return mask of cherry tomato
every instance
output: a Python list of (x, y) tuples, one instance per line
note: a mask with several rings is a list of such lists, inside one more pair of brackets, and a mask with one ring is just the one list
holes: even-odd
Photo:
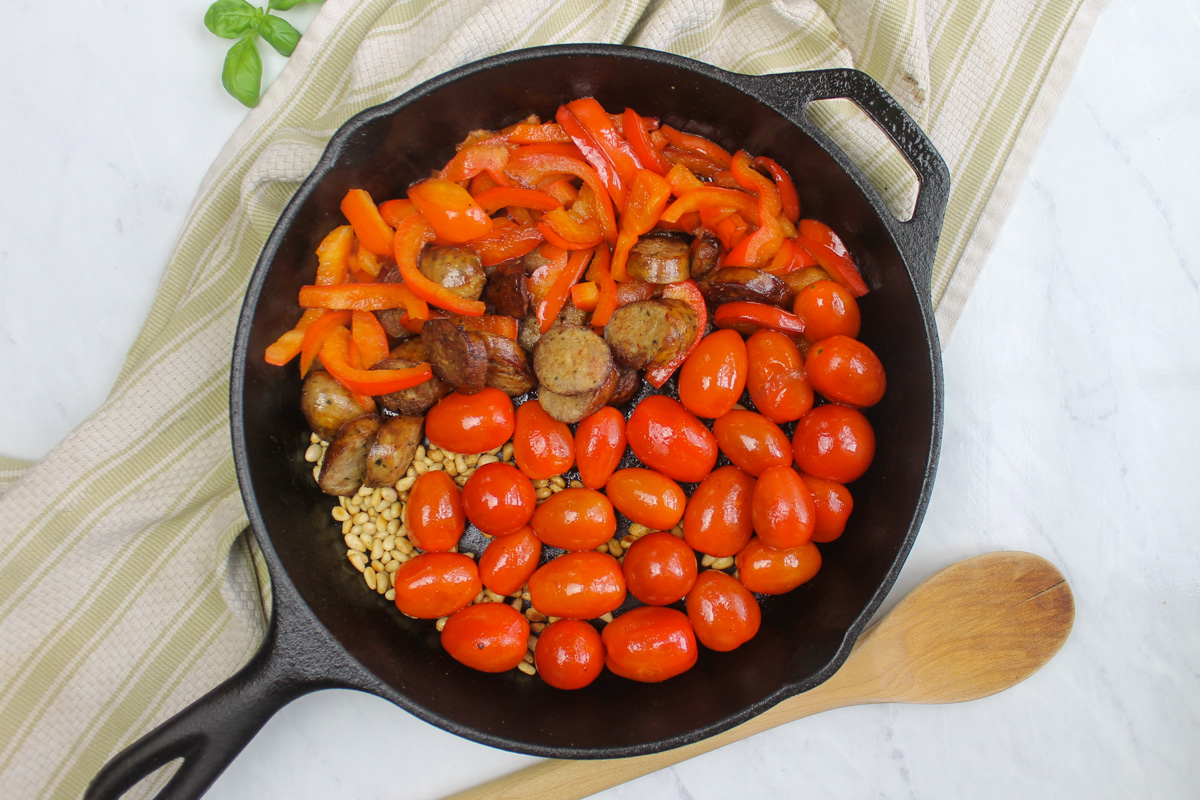
[(612, 503), (605, 495), (595, 490), (584, 488), (568, 488), (550, 496), (535, 510), (531, 522), (532, 528), (542, 542), (548, 545), (570, 551), (592, 550), (611, 539), (616, 530), (616, 519)]
[(576, 459), (581, 481), (587, 488), (602, 489), (623, 458), (627, 445), (625, 417), (615, 408), (607, 406), (585, 418), (578, 424), (575, 436)]
[(816, 342), (810, 348), (806, 362), (806, 370), (814, 389), (829, 400), (858, 408), (873, 406), (882, 399), (886, 388), (886, 377), (880, 360), (868, 346), (857, 340), (843, 335), (836, 335)]
[(780, 424), (798, 419), (812, 407), (814, 398), (813, 389), (806, 375), (800, 349), (790, 337), (774, 331), (764, 329), (756, 332), (747, 341), (748, 368), (747, 387), (752, 402), (757, 410), (769, 419)]
[(752, 499), (756, 479), (734, 466), (724, 466), (715, 470), (699, 484), (688, 503), (683, 520), (685, 541), (697, 551), (716, 557), (734, 556), (744, 547), (753, 534)]
[(538, 673), (545, 682), (558, 689), (570, 690), (582, 688), (593, 682), (604, 669), (604, 647), (600, 633), (590, 624), (580, 620), (560, 619), (545, 627), (538, 639), (534, 652), (534, 664)]
[(488, 602), (468, 606), (451, 615), (446, 621), (441, 634), (441, 645), (450, 655), (464, 665), (483, 672), (495, 673), (507, 671), (521, 663), (528, 649), (529, 623), (524, 615), (508, 604)]
[(629, 593), (645, 604), (658, 606), (671, 604), (683, 598), (691, 588), (696, 579), (698, 570), (695, 552), (684, 540), (666, 532), (652, 532), (635, 541), (625, 554), (622, 567)]
[(523, 587), (537, 568), (542, 548), (542, 544), (528, 525), (514, 532), (493, 538), (479, 558), (478, 567), (483, 585), (495, 593), (506, 596), (511, 595)]
[(465, 517), (459, 488), (448, 474), (441, 470), (427, 472), (416, 479), (410, 491), (408, 500), (404, 507), (404, 523), (409, 538), (415, 546), (425, 551), (448, 551), (457, 544), (465, 528)]
[(747, 589), (756, 593), (774, 595), (787, 593), (809, 580), (818, 572), (821, 565), (821, 555), (816, 545), (811, 542), (795, 548), (780, 550), (767, 545), (755, 536), (736, 557), (735, 561), (740, 580)]
[(746, 345), (740, 334), (733, 330), (719, 330), (703, 338), (683, 364), (679, 372), (678, 392), (681, 403), (699, 417), (714, 418), (727, 413), (739, 401), (746, 384), (748, 366)]
[(633, 522), (639, 523), (657, 531), (670, 530), (682, 519), (687, 499), (683, 490), (676, 482), (656, 471), (643, 468), (630, 468), (616, 471), (607, 482), (606, 493), (615, 508)]
[(575, 463), (575, 449), (573, 436), (567, 425), (552, 418), (537, 401), (522, 404), (516, 411), (513, 443), (515, 461), (520, 470), (532, 480), (543, 480), (567, 472)]
[(776, 466), (791, 466), (793, 459), (791, 444), (787, 436), (778, 425), (763, 415), (745, 410), (735, 409), (713, 421), (713, 432), (720, 450), (738, 467), (749, 474), (757, 477), (767, 469)]
[(685, 614), (675, 609), (657, 606), (642, 606), (629, 610), (603, 628), (602, 638), (606, 651), (606, 666), (616, 675), (633, 680), (650, 683), (660, 682), (685, 672), (697, 662), (698, 648), (692, 625)]
[(620, 563), (610, 554), (590, 550), (564, 554), (539, 567), (529, 579), (528, 586), (532, 605), (545, 615), (575, 619), (593, 619), (618, 608), (625, 599), (627, 588)]
[(840, 334), (853, 338), (859, 336), (861, 317), (857, 301), (851, 292), (833, 280), (819, 280), (807, 286), (796, 295), (793, 312), (805, 322), (805, 337), (814, 342), (829, 336)]
[(478, 393), (469, 396), (453, 392), (440, 400), (426, 413), (425, 434), (429, 441), (440, 448), (455, 453), (472, 454), (485, 452), (501, 446), (511, 438), (515, 425), (513, 403), (507, 394), (488, 386)]
[(468, 556), (460, 553), (432, 552), (419, 555), (403, 563), (394, 574), (395, 603), (398, 609), (408, 616), (423, 619), (437, 619), (467, 606), (483, 588), (476, 563)]
[(761, 609), (754, 595), (738, 580), (723, 572), (715, 570), (707, 570), (700, 573), (686, 599), (687, 613), (699, 642), (710, 649), (723, 652), (731, 651), (755, 636), (761, 626)]
[(850, 491), (842, 484), (802, 474), (801, 478), (812, 494), (815, 510), (815, 525), (811, 541), (824, 543), (834, 541), (842, 535), (853, 508), (853, 501)]
[(752, 512), (755, 532), (764, 544), (779, 549), (786, 549), (798, 547), (810, 541), (815, 526), (816, 512), (811, 494), (798, 473), (789, 466), (768, 468), (758, 479), (753, 493)]
[(798, 421), (793, 438), (793, 452), (796, 464), (802, 472), (839, 483), (848, 483), (860, 477), (869, 467), (875, 452), (875, 436), (869, 421), (857, 410), (837, 404), (828, 404), (814, 408)]
[(651, 395), (640, 402), (630, 416), (627, 427), (627, 434), (630, 447), (642, 463), (677, 481), (693, 483), (701, 480), (713, 470), (717, 456), (717, 446), (712, 432), (678, 401), (662, 395)]
[[(535, 490), (529, 478), (514, 466), (501, 462), (493, 462), (477, 468), (463, 485), (461, 495), (463, 509), (468, 520), (487, 535), (499, 536), (511, 533), (527, 525), (536, 507)], [(435, 474), (427, 471), (426, 475)]]

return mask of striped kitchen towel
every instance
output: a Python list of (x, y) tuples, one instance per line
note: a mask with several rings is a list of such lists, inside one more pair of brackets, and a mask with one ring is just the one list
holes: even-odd
[[(234, 475), (228, 420), (229, 362), (235, 325), (248, 277), (278, 215), (337, 127), (354, 114), (461, 63), (512, 49), (553, 43), (614, 42), (665, 50), (749, 74), (857, 66), (881, 82), (929, 134), (951, 168), (952, 191), (934, 273), (934, 297), (942, 339), (949, 334), (1104, 0), (453, 0), (327, 0), (280, 77), (232, 138), (207, 176), (169, 261), (154, 306), (107, 402), (36, 466), (0, 458), (0, 798), (76, 798), (105, 760), (247, 662), (264, 630), (264, 596)], [(821, 122), (853, 155), (896, 207), (903, 207), (912, 191), (902, 162), (843, 107), (825, 108)], [(144, 797), (162, 785), (161, 777), (138, 788)]]

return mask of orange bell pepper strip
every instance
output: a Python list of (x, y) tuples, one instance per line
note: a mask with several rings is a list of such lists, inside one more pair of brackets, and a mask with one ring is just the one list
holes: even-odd
[(793, 181), (787, 171), (773, 159), (763, 156), (753, 158), (754, 165), (767, 170), (771, 174), (781, 199), (783, 215), (794, 224), (799, 220), (800, 212), (800, 204), (798, 194)]
[(299, 364), (301, 377), (306, 376), (315, 358), (322, 348), (324, 343), (334, 329), (339, 327), (343, 328), (351, 323), (352, 315), (350, 311), (335, 311), (327, 313), (307, 328), (304, 335), (300, 353), (300, 360)]
[(541, 211), (548, 211), (561, 206), (560, 201), (547, 193), (532, 189), (517, 187), (502, 187), (498, 186), (486, 190), (474, 195), (475, 202), (489, 215), (494, 213), (502, 208), (511, 207), (533, 209)]
[(607, 244), (602, 244), (596, 248), (590, 270), (598, 287), (598, 295), (591, 321), (592, 326), (598, 328), (604, 328), (618, 305), (617, 284), (612, 275), (610, 267), (611, 258)]
[(314, 282), (318, 285), (333, 285), (346, 282), (350, 257), (355, 239), (354, 230), (349, 224), (336, 228), (327, 235), (317, 247), (318, 267)]
[[(379, 275), (383, 268), (383, 264), (380, 260), (379, 256), (364, 246), (360, 240), (359, 247), (353, 257), (357, 263), (357, 267), (361, 272), (365, 273), (373, 279)], [(390, 258), (392, 252), (390, 251), (384, 255)], [(361, 282), (370, 282), (368, 281), (358, 281)]]
[(352, 340), (363, 363), (363, 368), (369, 368), (388, 357), (390, 350), (386, 333), (381, 324), (373, 313), (369, 311), (353, 311), (351, 323)]
[(697, 135), (685, 133), (666, 125), (662, 125), (660, 129), (665, 133), (671, 145), (679, 149), (700, 155), (726, 169), (730, 167), (732, 156), (728, 151), (706, 138)]
[(593, 191), (604, 240), (615, 241), (617, 233), (617, 224), (610, 196), (604, 183), (594, 169), (582, 160), (551, 153), (529, 153), (520, 148), (509, 159), (507, 173), (523, 185), (535, 188), (551, 175), (571, 175), (579, 178)]
[(864, 296), (869, 290), (851, 255), (841, 240), (833, 230), (823, 223), (810, 219), (804, 219), (799, 222), (799, 232), (795, 239), (796, 243), (810, 254), (822, 268), (826, 270), (834, 280), (845, 287), (856, 297)]
[(603, 241), (603, 232), (597, 213), (594, 192), (586, 185), (581, 188), (575, 201), (569, 211), (561, 207), (546, 212), (537, 225), (549, 243), (567, 250), (591, 249)]
[(676, 164), (671, 166), (665, 176), (672, 189), (672, 193), (678, 198), (689, 191), (705, 188), (706, 184), (697, 177), (689, 168), (682, 164)]
[(288, 363), (300, 353), (304, 334), (308, 327), (321, 317), (328, 313), (325, 309), (306, 309), (300, 319), (292, 329), (284, 333), (273, 343), (267, 347), (264, 353), (264, 360), (268, 363), (275, 366), (282, 366)]
[(371, 283), (367, 284), (343, 284), (335, 286), (320, 286), (310, 285), (301, 287), (299, 294), (299, 305), (303, 308), (322, 308), (334, 310), (376, 311), (397, 308), (405, 308), (407, 312), (415, 316), (428, 317), (428, 312), (423, 299), (403, 283)]
[(742, 191), (712, 187), (706, 187), (685, 192), (665, 209), (661, 215), (663, 220), (669, 222), (677, 221), (683, 214), (708, 208), (738, 213), (745, 217), (755, 218), (758, 212), (758, 204), (755, 197)]
[(621, 220), (621, 228), (613, 254), (611, 266), (612, 278), (619, 283), (629, 279), (626, 264), (630, 250), (638, 242), (638, 237), (652, 229), (662, 215), (671, 197), (671, 186), (665, 178), (650, 170), (642, 169), (636, 173)]
[(556, 198), (561, 205), (569, 207), (574, 204), (578, 197), (578, 190), (567, 178), (558, 178), (549, 180), (538, 186), (538, 190)]
[(378, 206), (379, 213), (387, 224), (394, 229), (403, 218), (417, 212), (416, 205), (406, 198), (397, 198), (385, 201)]
[(779, 250), (784, 240), (783, 230), (778, 218), (782, 209), (781, 198), (773, 180), (763, 175), (754, 168), (752, 159), (746, 151), (740, 149), (732, 158), (730, 169), (733, 177), (743, 188), (757, 195), (757, 230), (728, 253), (725, 263), (729, 265), (759, 267), (769, 263)]
[(335, 327), (326, 340), (320, 352), (322, 362), (328, 372), (350, 391), (369, 396), (377, 396), (392, 393), (418, 385), (432, 378), (432, 371), (428, 363), (423, 363), (411, 368), (370, 370), (359, 369), (352, 364), (350, 350), (352, 339), (350, 331), (344, 327)]
[(510, 223), (502, 226), (498, 222), (491, 232), (464, 245), (479, 255), (483, 266), (491, 266), (510, 259), (522, 257), (537, 247), (544, 239), (542, 232), (535, 226), (515, 226)]
[(803, 334), (805, 325), (801, 318), (776, 306), (755, 302), (739, 301), (719, 305), (714, 311), (714, 325), (719, 328), (734, 328), (746, 334), (760, 328), (772, 330), (791, 336)]
[(656, 389), (661, 387), (699, 345), (707, 326), (708, 314), (704, 299), (696, 282), (692, 279), (665, 285), (661, 296), (668, 299), (680, 300), (690, 306), (697, 315), (697, 333), (693, 341), (688, 347), (683, 349), (671, 360), (660, 366), (646, 371), (645, 378)]
[(661, 152), (669, 164), (685, 166), (695, 174), (711, 179), (725, 169), (723, 165), (702, 155), (678, 148), (668, 144)]
[(507, 141), (518, 144), (549, 143), (566, 143), (571, 141), (569, 137), (559, 124), (555, 123), (530, 124), (525, 123), (519, 123), (511, 127), (506, 136)]
[(701, 211), (701, 217), (706, 218), (705, 211), (714, 211), (714, 215), (719, 218), (709, 226), (720, 240), (727, 251), (731, 251), (747, 237), (749, 226), (739, 213), (726, 214), (710, 209)]
[(503, 144), (481, 143), (462, 147), (438, 174), (441, 179), (457, 183), (474, 177), (485, 172), (499, 185), (512, 185), (505, 173), (505, 169), (511, 149)]
[(493, 221), (474, 199), (465, 188), (449, 180), (438, 178), (430, 178), (417, 183), (408, 189), (408, 195), (431, 227), (439, 239), (456, 244), (474, 239), (489, 232), (493, 226)]
[[(816, 259), (792, 238), (788, 238), (779, 252), (769, 265), (762, 269), (776, 275), (780, 275), (819, 265)], [(789, 259), (785, 264), (784, 258)]]
[(440, 284), (429, 279), (418, 269), (418, 261), (422, 248), (435, 237), (434, 230), (423, 214), (415, 214), (403, 220), (396, 232), (394, 251), (396, 263), (405, 285), (414, 295), (432, 305), (467, 316), (481, 316), (487, 308), (482, 301), (467, 299), (453, 293)]
[[(595, 312), (600, 300), (600, 275), (596, 273), (596, 264), (601, 258), (598, 251), (588, 272), (589, 280), (575, 284), (572, 288), (572, 304), (585, 311)], [(623, 283), (613, 283), (614, 291), (614, 309), (635, 302), (651, 299), (659, 293), (662, 287), (658, 285), (635, 280), (631, 280)]]
[(369, 193), (361, 189), (350, 189), (341, 202), (340, 209), (353, 228), (360, 244), (374, 254), (383, 256), (391, 254), (394, 232), (390, 225), (384, 220)]
[(648, 130), (645, 121), (631, 108), (626, 108), (623, 117), (623, 132), (633, 152), (643, 167), (663, 176), (667, 175), (671, 166), (657, 149), (651, 143)]

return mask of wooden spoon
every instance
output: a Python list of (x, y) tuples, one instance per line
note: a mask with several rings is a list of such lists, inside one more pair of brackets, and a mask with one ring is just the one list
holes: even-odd
[(683, 761), (779, 725), (826, 710), (869, 703), (952, 703), (987, 697), (1019, 683), (1042, 667), (1062, 647), (1073, 625), (1074, 599), (1065, 578), (1054, 565), (1037, 555), (1020, 552), (997, 552), (967, 559), (942, 570), (924, 581), (860, 638), (842, 667), (826, 683), (786, 700), (737, 727), (691, 745), (659, 753), (623, 759), (597, 760), (548, 760), (458, 794), (446, 800), (576, 800)]

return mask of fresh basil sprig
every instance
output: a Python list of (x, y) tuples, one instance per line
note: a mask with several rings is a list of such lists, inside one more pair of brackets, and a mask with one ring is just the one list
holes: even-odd
[(266, 9), (253, 7), (247, 0), (216, 0), (207, 10), (204, 21), (207, 28), (218, 37), (237, 40), (226, 55), (222, 72), (222, 83), (228, 93), (248, 107), (257, 106), (261, 90), (262, 62), (256, 39), (260, 36), (279, 53), (286, 57), (293, 53), (301, 35), (291, 23), (270, 11), (285, 11), (306, 3), (320, 2), (320, 0), (270, 0)]

